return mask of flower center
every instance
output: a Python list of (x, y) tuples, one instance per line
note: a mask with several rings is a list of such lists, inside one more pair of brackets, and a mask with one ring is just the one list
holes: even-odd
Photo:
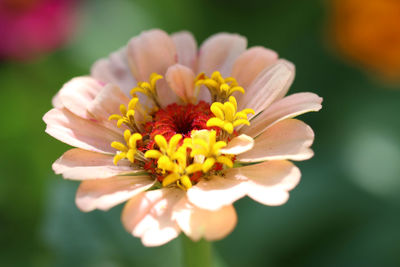
[[(114, 157), (114, 164), (121, 160), (129, 160), (133, 166), (138, 166), (146, 170), (160, 182), (159, 186), (175, 186), (187, 190), (202, 177), (210, 177), (219, 173), (225, 168), (232, 168), (235, 156), (227, 153), (230, 150), (224, 150), (230, 140), (236, 135), (235, 128), (240, 125), (250, 125), (246, 115), (255, 112), (249, 108), (238, 112), (236, 99), (232, 96), (232, 92), (244, 92), (233, 77), (223, 78), (217, 70), (209, 78), (203, 73), (198, 75), (193, 82), (196, 86), (204, 86), (209, 90), (213, 103), (210, 105), (202, 100), (198, 104), (186, 103), (185, 105), (171, 104), (161, 109), (160, 101), (157, 91), (157, 81), (164, 78), (156, 73), (151, 74), (149, 81), (139, 82), (137, 86), (131, 90), (132, 98), (127, 106), (120, 105), (121, 115), (117, 114), (110, 115), (109, 120), (117, 120), (117, 127), (127, 127), (124, 133), (125, 144), (118, 142), (112, 142), (111, 146), (118, 151)], [(154, 105), (149, 107), (142, 106), (136, 93), (144, 94)]]
[(163, 135), (168, 141), (174, 134), (181, 134), (184, 138), (192, 136), (191, 135), (192, 130), (197, 130), (208, 129), (207, 125), (207, 121), (213, 116), (210, 110), (210, 105), (203, 101), (202, 101), (196, 105), (190, 104), (184, 105), (172, 104), (163, 109), (160, 110), (155, 113), (153, 121), (147, 123), (146, 128), (150, 134), (150, 138), (153, 139), (157, 135)]

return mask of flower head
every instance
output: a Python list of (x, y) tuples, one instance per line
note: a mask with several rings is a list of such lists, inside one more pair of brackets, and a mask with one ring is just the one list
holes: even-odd
[(261, 47), (246, 49), (246, 39), (240, 35), (222, 33), (212, 36), (203, 43), (197, 53), (196, 42), (189, 32), (180, 32), (170, 36), (160, 30), (150, 30), (129, 41), (127, 46), (94, 64), (90, 76), (72, 79), (58, 93), (53, 100), (54, 108), (43, 117), (50, 135), (77, 148), (68, 151), (52, 165), (55, 172), (69, 179), (83, 180), (77, 192), (76, 203), (81, 210), (108, 209), (127, 200), (121, 219), (126, 229), (148, 246), (161, 245), (176, 237), (182, 231), (195, 241), (201, 239), (214, 240), (222, 238), (232, 231), (237, 220), (233, 202), (247, 195), (257, 201), (267, 205), (281, 205), (287, 201), (290, 190), (299, 182), (300, 172), (290, 160), (306, 160), (314, 154), (310, 148), (314, 138), (313, 132), (309, 126), (293, 117), (306, 112), (317, 111), (321, 108), (321, 98), (311, 93), (299, 93), (285, 97), (294, 76), (294, 66), (287, 61), (279, 59), (275, 52)]

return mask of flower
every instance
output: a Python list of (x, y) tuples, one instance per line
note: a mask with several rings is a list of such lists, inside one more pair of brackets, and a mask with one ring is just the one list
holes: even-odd
[(376, 73), (387, 80), (400, 80), (400, 1), (396, 0), (371, 0), (367, 1), (361, 0), (331, 0), (331, 29), (333, 42), (341, 53), (347, 58), (367, 69), (372, 72)]
[(290, 160), (304, 160), (314, 156), (310, 147), (315, 136), (309, 126), (293, 117), (306, 112), (317, 111), (321, 108), (322, 99), (313, 93), (298, 93), (285, 97), (294, 77), (294, 66), (290, 62), (280, 59), (274, 51), (261, 47), (254, 47), (246, 50), (246, 39), (240, 35), (224, 33), (213, 35), (203, 43), (198, 51), (194, 37), (189, 32), (178, 32), (170, 36), (160, 30), (151, 30), (131, 39), (127, 45), (107, 58), (99, 60), (93, 65), (90, 76), (75, 78), (65, 84), (53, 99), (54, 108), (44, 116), (48, 134), (76, 148), (68, 151), (53, 164), (54, 171), (68, 179), (83, 180), (76, 194), (76, 204), (83, 212), (98, 209), (105, 210), (128, 200), (123, 210), (122, 221), (126, 229), (148, 246), (161, 245), (175, 238), (182, 231), (193, 240), (205, 239), (214, 240), (223, 238), (233, 230), (238, 219), (232, 203), (246, 195), (261, 203), (268, 205), (280, 205), (286, 202), (290, 191), (299, 182), (300, 172)]
[(54, 49), (63, 44), (72, 33), (76, 13), (76, 0), (5, 0), (0, 3), (0, 31), (1, 40), (0, 45), (0, 58), (5, 59), (27, 60)]

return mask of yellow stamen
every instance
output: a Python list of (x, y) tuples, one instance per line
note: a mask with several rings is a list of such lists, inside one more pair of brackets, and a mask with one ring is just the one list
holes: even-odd
[(158, 168), (160, 168), (163, 172), (164, 174), (167, 171), (174, 171), (176, 166), (175, 165), (171, 158), (165, 155), (163, 155), (158, 159), (157, 164)]
[(233, 166), (232, 161), (228, 157), (221, 155), (220, 149), (226, 146), (228, 144), (223, 141), (216, 141), (216, 131), (201, 130), (199, 131), (192, 131), (191, 136), (191, 143), (187, 145), (193, 150), (189, 156), (194, 157), (196, 163), (201, 166), (201, 170), (206, 174), (214, 165), (217, 162), (221, 163), (229, 167)]
[(160, 151), (154, 150), (148, 150), (147, 152), (146, 150), (145, 157), (147, 158), (158, 159), (163, 155)]
[(164, 136), (160, 135), (156, 135), (154, 141), (155, 139), (156, 144), (158, 145), (162, 152), (166, 153), (167, 149), (168, 149), (168, 145), (166, 139), (165, 140)]
[(137, 152), (137, 141), (141, 140), (142, 136), (138, 133), (131, 134), (130, 130), (125, 130), (124, 134), (124, 138), (126, 143), (126, 145), (123, 144), (115, 141), (111, 143), (111, 146), (117, 150), (119, 150), (118, 151), (114, 157), (113, 162), (116, 166), (120, 160), (126, 158), (131, 162), (133, 163), (135, 159), (135, 155)]
[(188, 189), (192, 187), (192, 184), (190, 179), (187, 175), (183, 175), (180, 179), (180, 181), (179, 181), (182, 186), (186, 189)]
[(245, 90), (240, 86), (238, 84), (235, 78), (231, 77), (223, 78), (220, 72), (216, 71), (212, 73), (211, 77), (207, 77), (204, 73), (200, 73), (195, 80), (195, 85), (198, 86), (204, 85), (208, 88), (211, 94), (213, 101), (224, 101), (235, 92), (240, 92), (244, 94)]
[(214, 159), (216, 158), (209, 157), (211, 158), (207, 158), (203, 164), (203, 168), (202, 168), (205, 173), (209, 171), (213, 166), (214, 165), (216, 160)]
[(108, 120), (117, 120), (117, 127), (119, 127), (119, 128), (124, 124), (133, 130), (137, 130), (137, 128), (134, 117), (135, 113), (135, 108), (138, 102), (138, 98), (136, 97), (135, 97), (130, 100), (130, 101), (128, 105), (128, 108), (123, 104), (120, 105), (120, 111), (122, 115), (122, 116), (117, 114), (113, 114), (109, 116)]
[(163, 78), (163, 76), (156, 73), (152, 73), (149, 78), (149, 82), (141, 81), (143, 82), (138, 82), (137, 87), (133, 88), (130, 92), (130, 93), (133, 97), (138, 92), (144, 94), (154, 101), (159, 107), (159, 105), (158, 96), (156, 88), (156, 84), (158, 80)]
[(170, 174), (164, 178), (162, 184), (164, 185), (162, 186), (167, 186), (171, 184), (176, 182), (180, 178), (179, 174), (175, 173), (171, 173), (173, 174)]
[(126, 146), (119, 142), (114, 141), (114, 142), (111, 143), (111, 147), (112, 147), (116, 149), (122, 151), (126, 151), (129, 149)]
[(187, 167), (186, 168), (185, 170), (187, 174), (191, 174), (202, 170), (202, 164), (196, 163), (194, 163), (192, 164)]
[(186, 138), (181, 146), (178, 146), (182, 138), (181, 134), (175, 134), (168, 143), (165, 138), (161, 135), (156, 135), (154, 139), (159, 149), (148, 150), (144, 155), (147, 158), (157, 159), (157, 166), (163, 174), (170, 172), (162, 181), (163, 186), (167, 186), (172, 184), (176, 184), (179, 187), (185, 190), (189, 189), (192, 185), (189, 175), (195, 172), (203, 170), (201, 164), (195, 163), (191, 164), (187, 167), (187, 148), (190, 141)]
[(245, 109), (237, 113), (237, 103), (235, 97), (230, 96), (228, 101), (223, 104), (219, 102), (215, 102), (211, 105), (210, 110), (216, 117), (210, 118), (207, 122), (207, 127), (218, 127), (224, 130), (230, 134), (232, 134), (235, 127), (245, 124), (246, 125), (250, 125), (247, 116), (250, 113), (255, 114), (254, 110), (250, 109)]
[(218, 158), (217, 156), (217, 160), (216, 158), (217, 162), (218, 162), (227, 166), (231, 168), (233, 167), (233, 163), (231, 159), (225, 156), (219, 156)]

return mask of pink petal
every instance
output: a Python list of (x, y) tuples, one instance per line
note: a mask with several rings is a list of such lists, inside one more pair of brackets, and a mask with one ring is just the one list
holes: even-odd
[(197, 58), (197, 45), (196, 41), (191, 33), (186, 31), (182, 31), (182, 32), (175, 33), (171, 35), (171, 37), (176, 47), (177, 54), (178, 58), (178, 63), (188, 67), (195, 72), (196, 72)]
[(136, 85), (136, 82), (129, 66), (127, 52), (127, 48), (123, 47), (117, 51), (110, 54), (109, 58), (104, 58), (99, 60), (94, 63), (91, 69), (91, 76), (100, 81), (104, 83), (111, 83), (121, 88), (126, 95), (129, 95), (130, 90)]
[(136, 169), (132, 167), (129, 161), (120, 160), (117, 167), (113, 163), (113, 156), (85, 150), (81, 149), (71, 149), (64, 153), (57, 161), (53, 163), (52, 167), (56, 174), (62, 174), (64, 178), (75, 180), (98, 179), (107, 178), (121, 174), (136, 173), (142, 171), (141, 169)]
[(197, 97), (198, 102), (203, 101), (211, 104), (211, 95), (209, 90), (203, 85), (201, 86), (200, 86), (198, 90)]
[(183, 104), (180, 102), (182, 102), (178, 95), (169, 87), (167, 81), (164, 79), (157, 81), (157, 90), (158, 100), (162, 108), (164, 108), (169, 105), (174, 103)]
[(256, 136), (264, 132), (267, 128), (280, 121), (285, 119), (294, 117), (299, 115), (305, 113), (313, 111), (319, 111), (321, 108), (322, 98), (315, 94), (305, 92), (307, 93), (297, 93), (286, 97), (280, 100), (275, 102), (258, 116), (252, 120), (250, 126), (244, 126), (240, 131), (254, 138)]
[(164, 244), (177, 237), (180, 233), (180, 229), (172, 217), (174, 207), (183, 196), (184, 198), (184, 193), (181, 189), (165, 188), (163, 189), (153, 190), (142, 193), (131, 199), (124, 207), (122, 215), (122, 221), (127, 231), (133, 235), (141, 238), (142, 242), (145, 246), (158, 246)]
[[(121, 114), (119, 107), (122, 103), (127, 107), (130, 99), (116, 86), (112, 84), (108, 84), (101, 90), (93, 101), (89, 104), (87, 108), (90, 113), (97, 119), (104, 122), (109, 122), (108, 119), (110, 115), (115, 114)], [(111, 125), (117, 125), (114, 120)]]
[(170, 88), (186, 103), (195, 103), (194, 94), (194, 83), (195, 75), (191, 69), (185, 66), (178, 64), (171, 66), (168, 70), (166, 74), (166, 79)]
[(205, 72), (206, 75), (211, 75), (214, 71), (218, 71), (225, 77), (230, 75), (232, 68), (233, 64), (239, 55), (243, 53), (246, 49), (247, 45), (247, 41), (245, 37), (236, 34), (220, 33), (210, 37), (206, 40), (204, 42), (200, 48), (199, 60), (198, 67), (198, 72)]
[(58, 108), (60, 109), (64, 107), (60, 99), (59, 95), (60, 91), (52, 98), (52, 103), (53, 107)]
[(218, 176), (212, 176), (209, 180), (203, 179), (198, 183), (187, 191), (187, 196), (190, 202), (199, 208), (214, 211), (221, 209), (222, 207), (230, 205), (237, 200), (243, 197), (246, 193), (246, 189), (242, 181), (235, 179), (231, 179)]
[(261, 71), (266, 68), (277, 62), (278, 58), (278, 54), (274, 51), (263, 47), (252, 47), (239, 56), (234, 63), (231, 76), (236, 79), (240, 86), (246, 89), (252, 82)]
[(164, 75), (168, 68), (170, 66), (177, 63), (177, 54), (175, 45), (171, 38), (164, 31), (158, 30), (151, 30), (143, 32), (137, 37), (132, 38), (129, 42), (127, 48), (128, 58), (131, 69), (137, 81), (148, 81), (150, 74), (155, 72), (161, 75)]
[(237, 156), (237, 160), (243, 162), (256, 162), (268, 160), (288, 159), (295, 160), (303, 160), (311, 158), (313, 155), (313, 151), (309, 148), (312, 144), (314, 139), (314, 134), (311, 128), (303, 122), (295, 119), (287, 119), (277, 123), (269, 128), (262, 134), (255, 139), (254, 149)]
[[(169, 67), (177, 63), (177, 54), (175, 45), (171, 38), (163, 31), (159, 30), (149, 30), (151, 31), (146, 31), (137, 37), (132, 38), (129, 42), (127, 47), (128, 51), (128, 58), (131, 69), (137, 81), (148, 81), (151, 74), (153, 73), (157, 73), (164, 76)], [(165, 79), (157, 81), (157, 88), (158, 100), (163, 108), (172, 103), (178, 102), (179, 98), (176, 94), (172, 93)], [(145, 97), (142, 96), (140, 100), (141, 100)]]
[(58, 110), (60, 109), (52, 109), (44, 115), (43, 119), (47, 125), (46, 130), (47, 133), (57, 139), (72, 146), (88, 150), (105, 153), (115, 153), (115, 149), (110, 146), (111, 142), (115, 141), (124, 142), (123, 136), (93, 121), (84, 119), (75, 115), (66, 109)]
[(54, 106), (62, 106), (66, 108), (73, 113), (83, 118), (91, 118), (90, 114), (87, 113), (87, 107), (100, 91), (103, 86), (96, 80), (90, 77), (78, 77), (71, 80), (64, 85), (59, 92), (53, 102)]
[(293, 74), (292, 79), (288, 81), (287, 85), (284, 87), (276, 97), (274, 100), (274, 102), (279, 100), (283, 98), (288, 92), (294, 80), (295, 76), (296, 69), (294, 64), (291, 62), (284, 59), (277, 60), (279, 61), (277, 62), (281, 62), (287, 65), (285, 66), (288, 67), (291, 71)]
[(288, 191), (292, 190), (300, 181), (301, 174), (298, 168), (292, 163), (288, 161), (269, 161), (264, 163), (243, 167), (230, 169), (226, 171), (226, 177), (229, 177), (239, 179), (248, 179), (247, 186), (247, 195), (248, 195), (255, 200), (265, 205), (282, 205), (288, 200), (289, 196)]
[(241, 135), (234, 138), (230, 141), (228, 142), (227, 146), (220, 150), (221, 153), (226, 154), (237, 155), (245, 152), (252, 149), (254, 145), (254, 139), (244, 134), (241, 134)]
[(174, 217), (179, 226), (187, 236), (188, 236), (194, 241), (198, 241), (203, 238), (210, 241), (218, 240), (223, 238), (232, 232), (237, 222), (237, 213), (232, 205), (225, 206), (220, 209), (215, 211), (211, 211), (197, 208), (197, 207), (189, 203), (186, 198), (182, 198), (174, 209)]
[(147, 176), (116, 176), (111, 178), (105, 179), (87, 180), (82, 182), (79, 187), (76, 196), (76, 204), (80, 210), (87, 212), (95, 209), (107, 210), (119, 204), (148, 189), (154, 184), (154, 180)]
[(294, 78), (294, 68), (285, 61), (280, 59), (277, 63), (268, 68), (264, 69), (247, 89), (245, 94), (240, 98), (238, 100), (238, 109), (250, 108), (255, 111), (255, 115), (250, 115), (249, 117), (255, 116), (269, 106), (273, 102), (279, 98), (281, 94), (286, 94)]

